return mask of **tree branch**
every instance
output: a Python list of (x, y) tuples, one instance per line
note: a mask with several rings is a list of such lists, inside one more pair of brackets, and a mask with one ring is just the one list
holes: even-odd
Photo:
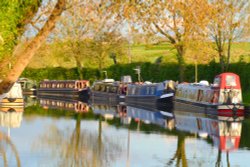
[(157, 23), (153, 22), (154, 25), (159, 32), (160, 33), (168, 38), (172, 44), (176, 44), (176, 40), (171, 36), (163, 31), (159, 26)]

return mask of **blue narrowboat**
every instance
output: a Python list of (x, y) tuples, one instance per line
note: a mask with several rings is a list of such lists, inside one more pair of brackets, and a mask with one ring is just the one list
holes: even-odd
[(155, 107), (159, 105), (166, 105), (166, 107), (170, 107), (169, 110), (171, 110), (174, 95), (174, 89), (175, 85), (174, 81), (170, 80), (159, 83), (155, 83), (145, 82), (141, 84), (129, 84), (127, 87), (127, 92), (125, 102), (129, 105), (137, 105), (151, 107)]

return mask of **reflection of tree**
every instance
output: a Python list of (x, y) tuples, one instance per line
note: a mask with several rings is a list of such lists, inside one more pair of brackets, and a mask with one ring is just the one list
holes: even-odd
[[(216, 162), (215, 167), (219, 167), (222, 166), (221, 161), (221, 156), (222, 152), (219, 148), (218, 150), (218, 153)], [(229, 153), (228, 151), (226, 154), (227, 164), (227, 166), (230, 167)]]
[[(85, 130), (81, 132), (81, 114), (76, 114), (76, 122), (75, 127), (73, 131), (59, 130), (56, 126), (50, 127), (48, 133), (39, 138), (38, 143), (42, 143), (42, 146), (49, 146), (51, 149), (51, 153), (55, 155), (59, 160), (58, 164), (61, 164), (58, 166), (109, 166), (108, 164), (117, 158), (121, 152), (121, 147), (118, 142), (106, 137), (102, 135), (102, 121), (100, 117), (99, 124), (98, 133), (93, 132)], [(69, 139), (68, 136), (72, 136)]]
[[(15, 146), (12, 142), (8, 136), (1, 132), (0, 133), (0, 157), (2, 156), (4, 167), (8, 167), (9, 166), (8, 163), (8, 158), (12, 158), (13, 157), (12, 155), (13, 153), (15, 158), (16, 164), (16, 166), (19, 167), (21, 166), (21, 164), (19, 156), (17, 150)], [(13, 162), (13, 159), (11, 159), (11, 162)], [(10, 150), (10, 154), (9, 152)]]
[(216, 162), (215, 166), (218, 167), (222, 166), (221, 165), (221, 151), (222, 150), (218, 149), (218, 153)]
[(177, 149), (174, 155), (167, 164), (167, 166), (168, 166), (172, 165), (176, 158), (177, 163), (176, 166), (180, 166), (181, 161), (182, 163), (181, 167), (182, 166), (183, 167), (187, 167), (188, 165), (187, 166), (187, 161), (185, 151), (185, 134), (184, 134), (180, 132), (180, 133), (177, 134), (178, 138), (177, 145)]

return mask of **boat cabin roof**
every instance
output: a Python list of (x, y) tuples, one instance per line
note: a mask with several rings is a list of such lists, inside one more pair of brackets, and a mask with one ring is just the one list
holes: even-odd
[(105, 79), (100, 82), (111, 83), (116, 81), (113, 79)]
[(214, 82), (212, 86), (215, 87), (220, 87), (222, 89), (228, 89), (232, 88), (237, 89), (241, 89), (240, 80), (239, 76), (237, 74), (229, 72), (225, 73), (223, 73), (218, 75), (214, 78)]
[(42, 83), (69, 83), (82, 82), (90, 82), (87, 80), (46, 80), (44, 81), (39, 82)]

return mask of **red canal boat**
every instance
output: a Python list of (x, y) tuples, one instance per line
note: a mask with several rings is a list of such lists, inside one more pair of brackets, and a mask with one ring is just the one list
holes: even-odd
[(241, 89), (240, 80), (239, 76), (233, 73), (223, 73), (218, 75), (214, 78), (214, 82), (210, 86), (207, 81), (202, 81), (199, 83), (184, 83), (178, 84), (176, 89), (175, 104), (174, 103), (175, 110), (181, 111), (194, 112), (198, 112), (222, 116), (244, 116), (244, 107), (242, 103), (242, 94)]

